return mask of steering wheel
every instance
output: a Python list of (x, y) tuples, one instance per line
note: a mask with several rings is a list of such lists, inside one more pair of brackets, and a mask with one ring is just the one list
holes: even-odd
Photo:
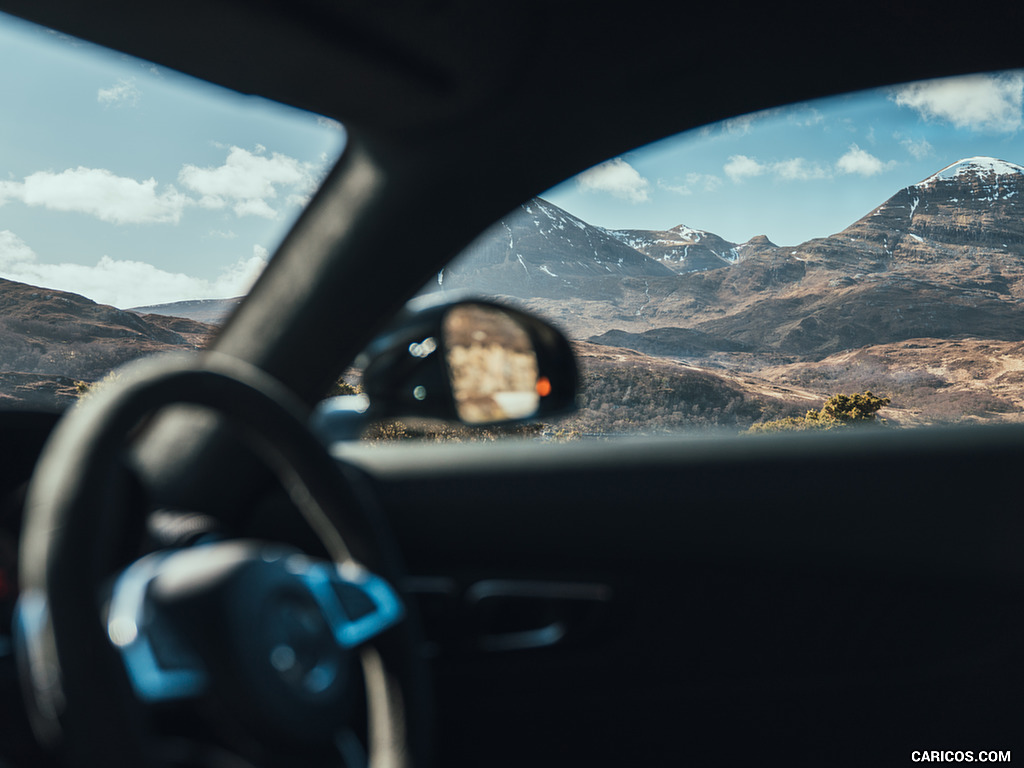
[[(207, 352), (201, 357), (147, 358), (123, 369), (115, 383), (101, 387), (64, 416), (46, 445), (29, 488), (21, 546), (17, 649), (22, 685), (35, 735), (72, 764), (154, 766), (194, 761), (196, 757), (170, 757), (170, 744), (157, 726), (173, 712), (180, 722), (181, 701), (192, 701), (205, 714), (204, 727), (230, 732), (230, 754), (264, 765), (349, 765), (369, 759), (369, 765), (408, 768), (426, 764), (426, 679), (416, 653), (417, 628), (392, 587), (400, 572), (395, 542), (382, 521), (357, 500), (341, 470), (305, 426), (305, 409), (284, 386), (251, 364)], [(286, 545), (257, 541), (217, 540), (148, 552), (143, 548), (146, 509), (140, 502), (140, 480), (127, 469), (126, 449), (152, 416), (168, 405), (201, 406), (224, 418), (273, 471), (331, 558), (319, 560)], [(354, 756), (350, 715), (360, 687), (366, 694), (366, 748)], [(361, 662), (363, 685), (355, 684)]]

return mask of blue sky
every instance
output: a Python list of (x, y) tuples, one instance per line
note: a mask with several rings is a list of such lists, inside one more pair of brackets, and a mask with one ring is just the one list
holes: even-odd
[(256, 98), (243, 96), (0, 15), (0, 104), (0, 277), (76, 292), (121, 307), (188, 299), (237, 296), (246, 290), (345, 145), (345, 132), (339, 124)]
[[(0, 15), (0, 206), (0, 277), (75, 292), (119, 307), (239, 295), (247, 289), (344, 146), (346, 133), (339, 124), (251, 97), (245, 97)], [(611, 159), (542, 195), (586, 221), (610, 228), (667, 229), (680, 224), (710, 231), (738, 243), (763, 233), (779, 245), (792, 245), (841, 230), (901, 189), (966, 156), (989, 155), (1024, 165), (1024, 73), (1009, 72), (885, 89), (739, 117)]]
[(738, 244), (763, 233), (778, 245), (793, 245), (840, 231), (904, 188), (965, 157), (992, 156), (1024, 166), (1023, 106), (1024, 73), (1017, 71), (932, 81), (844, 96), (745, 116), (691, 132), (612, 159), (541, 195), (590, 223), (614, 229), (667, 229), (680, 224), (712, 232)]

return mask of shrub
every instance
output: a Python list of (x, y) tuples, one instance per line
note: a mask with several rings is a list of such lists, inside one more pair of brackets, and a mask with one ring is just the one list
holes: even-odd
[(808, 410), (802, 418), (792, 417), (755, 424), (747, 431), (750, 433), (815, 430), (826, 430), (850, 426), (859, 426), (878, 423), (875, 418), (879, 410), (892, 402), (889, 398), (876, 396), (869, 391), (849, 395), (840, 394), (829, 397), (819, 410)]

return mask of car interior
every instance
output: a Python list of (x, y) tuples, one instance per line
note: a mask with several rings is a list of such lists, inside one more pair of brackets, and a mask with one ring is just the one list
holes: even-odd
[[(539, 398), (519, 412), (521, 397), (471, 403), (457, 386), (442, 404), (423, 403), (410, 384), (443, 380), (437, 357), (409, 346), (435, 337), (459, 348), (453, 307), (409, 300), (479, 233), (523, 201), (614, 155), (687, 129), (803, 100), (927, 78), (1022, 67), (1022, 49), (981, 31), (1019, 29), (1024, 11), (1011, 3), (978, 10), (978, 30), (944, 7), (872, 2), (841, 9), (814, 4), (678, 7), (662, 3), (392, 2), (185, 0), (173, 5), (59, 0), (0, 0), (0, 11), (224, 86), (338, 119), (348, 131), (345, 150), (248, 295), (202, 354), (142, 361), (123, 380), (63, 416), (41, 412), (1, 413), (3, 518), (18, 541), (18, 595), (6, 595), (15, 651), (0, 658), (0, 765), (358, 766), (904, 765), (928, 750), (1013, 751), (1020, 742), (1024, 580), (1024, 524), (1018, 500), (1024, 431), (1014, 426), (704, 440), (683, 436), (549, 444), (533, 441), (372, 446), (340, 438), (324, 449), (309, 420), (337, 435), (355, 434), (370, 415), (425, 415), (472, 423), (570, 408), (578, 384), (569, 343), (542, 319), (511, 310), (510, 354), (527, 356)], [(372, 345), (366, 398), (316, 410), (337, 377)]]

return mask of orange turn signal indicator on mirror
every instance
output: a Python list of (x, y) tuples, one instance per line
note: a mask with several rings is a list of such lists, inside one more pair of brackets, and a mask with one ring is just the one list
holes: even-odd
[(541, 397), (545, 397), (551, 394), (552, 386), (549, 378), (544, 376), (538, 378), (536, 385), (536, 392)]

